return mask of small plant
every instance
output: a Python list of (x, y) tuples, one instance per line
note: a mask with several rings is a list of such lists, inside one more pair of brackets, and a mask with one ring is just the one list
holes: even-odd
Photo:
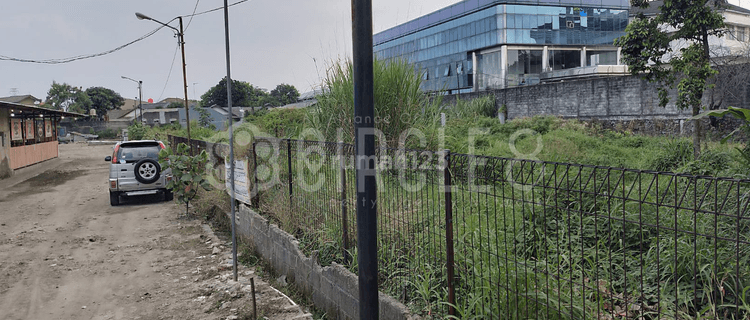
[(198, 192), (198, 188), (201, 187), (206, 190), (210, 190), (210, 185), (204, 174), (208, 159), (208, 155), (205, 150), (194, 156), (189, 155), (189, 151), (190, 147), (183, 143), (179, 143), (173, 153), (171, 148), (162, 149), (159, 154), (159, 162), (164, 170), (171, 169), (173, 178), (168, 182), (166, 187), (174, 194), (178, 202), (186, 204), (186, 216), (190, 217), (189, 210), (189, 204), (191, 200), (195, 198)]

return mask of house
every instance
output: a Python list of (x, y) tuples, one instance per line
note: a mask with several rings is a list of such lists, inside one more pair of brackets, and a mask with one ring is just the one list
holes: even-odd
[(42, 100), (35, 97), (31, 95), (15, 95), (17, 96), (1, 97), (0, 98), (0, 102), (4, 102), (13, 103), (31, 106), (36, 106), (40, 104)]
[[(227, 108), (221, 107), (215, 105), (208, 108), (203, 109), (208, 112), (211, 124), (215, 126), (217, 130), (225, 130), (227, 126), (228, 122), (228, 112)], [(196, 105), (192, 105), (190, 111), (189, 116), (191, 121), (199, 121), (200, 117), (200, 112), (195, 108), (201, 108)], [(244, 113), (238, 108), (233, 108), (233, 113), (232, 119), (236, 122), (241, 120)], [(185, 119), (183, 118), (184, 112), (184, 108), (180, 110), (181, 120), (180, 120), (184, 127)]]

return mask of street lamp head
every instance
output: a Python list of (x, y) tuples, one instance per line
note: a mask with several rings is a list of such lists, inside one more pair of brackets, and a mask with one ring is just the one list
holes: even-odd
[(153, 20), (153, 19), (141, 13), (137, 12), (135, 14), (138, 19), (141, 20)]

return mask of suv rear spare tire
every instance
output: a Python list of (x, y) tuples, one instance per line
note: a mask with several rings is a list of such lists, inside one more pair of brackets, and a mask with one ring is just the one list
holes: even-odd
[(160, 177), (160, 173), (161, 169), (157, 161), (149, 158), (144, 158), (136, 163), (134, 167), (134, 173), (136, 180), (142, 183), (146, 184), (150, 184), (156, 182)]

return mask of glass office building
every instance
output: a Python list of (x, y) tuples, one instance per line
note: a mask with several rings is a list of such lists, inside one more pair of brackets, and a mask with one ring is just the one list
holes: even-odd
[(424, 80), (423, 89), (429, 91), (464, 92), (538, 83), (558, 70), (577, 69), (585, 73), (585, 67), (605, 65), (619, 65), (619, 52), (613, 41), (623, 35), (628, 22), (629, 0), (536, 0), (532, 1), (514, 0), (466, 0), (374, 35), (374, 52), (379, 59), (404, 59), (416, 66)]

